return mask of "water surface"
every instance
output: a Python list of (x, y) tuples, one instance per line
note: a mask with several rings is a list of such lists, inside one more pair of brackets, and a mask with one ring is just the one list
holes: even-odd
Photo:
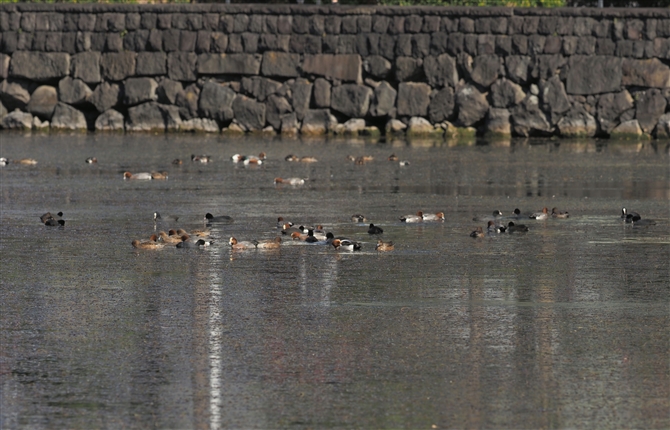
[[(0, 283), (1, 428), (487, 428), (670, 428), (670, 207), (670, 159), (666, 142), (640, 143), (525, 141), (456, 146), (432, 142), (307, 141), (199, 136), (1, 135), (0, 157), (38, 159), (37, 166), (10, 165), (0, 168)], [(329, 231), (364, 242), (361, 253), (336, 252), (332, 247), (285, 242), (280, 250), (235, 252), (226, 245), (230, 235), (242, 240), (274, 238), (278, 215), (304, 226), (321, 224)], [(129, 243), (161, 230), (201, 228), (204, 213), (232, 215), (235, 223), (211, 227), (216, 245), (202, 250), (137, 251)], [(486, 222), (472, 220), (500, 208), (508, 216), (515, 207), (532, 213), (546, 206), (570, 211), (570, 219), (525, 220), (529, 233), (471, 239), (469, 233)], [(384, 230), (383, 239), (395, 241), (396, 251), (378, 254), (364, 224), (351, 223), (353, 213), (361, 213)], [(418, 211), (446, 213), (445, 223), (403, 224), (398, 217)], [(168, 171), (169, 181), (123, 181), (123, 171)], [(269, 157), (265, 165), (244, 167), (229, 161), (233, 153), (256, 154), (264, 150)], [(657, 222), (644, 228), (623, 224), (618, 217), (623, 206)], [(65, 228), (47, 228), (39, 223), (40, 214), (64, 211)], [(299, 187), (273, 185), (274, 177), (305, 177), (308, 183)], [(306, 164), (283, 161), (288, 154), (317, 156), (319, 163)], [(211, 154), (214, 161), (207, 165), (190, 163), (190, 154)], [(373, 155), (374, 161), (361, 166), (348, 162), (346, 156)], [(407, 168), (386, 160), (391, 153), (411, 163)], [(98, 157), (98, 165), (83, 163), (88, 156)], [(156, 225), (151, 217), (156, 210), (164, 219)], [(181, 167), (170, 164), (175, 157), (185, 160)]]

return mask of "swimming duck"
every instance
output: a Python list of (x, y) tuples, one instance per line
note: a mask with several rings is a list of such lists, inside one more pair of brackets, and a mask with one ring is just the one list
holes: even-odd
[(314, 163), (319, 161), (314, 157), (312, 156), (302, 156), (304, 157), (300, 157), (299, 162), (306, 163)]
[(183, 163), (183, 161), (181, 159), (177, 158), (175, 159), (171, 162), (174, 165), (182, 165)]
[(206, 213), (205, 217), (204, 218), (205, 222), (210, 223), (232, 223), (233, 221), (232, 217), (225, 215), (218, 216), (214, 216), (210, 213)]
[(154, 222), (155, 222), (162, 219), (160, 213), (158, 212), (154, 212), (153, 217)]
[(363, 223), (367, 222), (367, 220), (365, 216), (361, 214), (355, 214), (351, 216), (352, 223), (353, 222), (359, 223)]
[(133, 174), (130, 172), (124, 172), (124, 180), (151, 180), (152, 178), (152, 174), (147, 172), (144, 172)]
[(445, 217), (443, 212), (439, 212), (435, 214), (423, 214), (423, 220), (426, 221), (444, 221)]
[(11, 159), (10, 161), (9, 159), (4, 157), (0, 157), (0, 166), (5, 166), (10, 163)]
[(520, 224), (521, 225), (516, 225), (515, 223), (510, 221), (508, 224), (507, 230), (511, 235), (511, 233), (520, 232), (525, 232), (529, 231), (529, 229), (526, 225)]
[(633, 217), (640, 217), (639, 213), (632, 211), (630, 212), (629, 213), (625, 207), (622, 210), (621, 218), (625, 220), (626, 223), (631, 223)]
[(255, 249), (257, 245), (253, 242), (249, 241), (239, 241), (234, 237), (230, 237), (229, 242), (230, 245), (232, 249), (240, 249), (238, 250), (247, 249)]
[(333, 239), (331, 243), (333, 247), (337, 250), (355, 251), (361, 249), (361, 243), (347, 239)]
[(303, 185), (305, 182), (305, 180), (301, 178), (284, 178), (278, 177), (274, 179), (274, 183), (277, 184), (287, 184), (295, 186), (298, 185)]
[(256, 241), (256, 247), (259, 249), (276, 249), (280, 247), (282, 241), (281, 237), (278, 236), (273, 239), (269, 240)]
[(388, 156), (388, 161), (399, 161), (398, 155), (397, 157), (393, 152), (392, 154)]
[(379, 239), (375, 248), (378, 251), (383, 252), (390, 251), (394, 250), (394, 242), (390, 241), (385, 242), (380, 239), (380, 241)]
[(371, 223), (369, 226), (368, 233), (372, 235), (383, 234), (383, 229)]
[(493, 221), (488, 221), (487, 228), (487, 232), (491, 234), (504, 233), (506, 229), (506, 227), (498, 225)]
[(422, 211), (418, 211), (415, 215), (406, 215), (399, 218), (401, 222), (410, 223), (415, 223), (422, 222), (423, 220), (423, 213)]
[(151, 174), (151, 178), (154, 180), (166, 180), (168, 179), (168, 175), (167, 172), (152, 172)]
[(308, 234), (309, 233), (302, 233), (299, 231), (293, 231), (290, 235), (293, 241), (294, 240), (298, 240), (303, 241), (307, 238)]
[(307, 236), (304, 240), (305, 242), (310, 243), (315, 243), (319, 241), (320, 239), (314, 236), (314, 230), (310, 229), (311, 230), (308, 230)]
[(211, 156), (207, 155), (198, 155), (192, 154), (191, 157), (191, 161), (194, 162), (198, 162), (204, 164), (209, 163), (211, 160)]
[(551, 216), (554, 218), (560, 218), (562, 219), (569, 218), (569, 213), (566, 211), (559, 211), (555, 206), (552, 210)]
[(491, 215), (487, 216), (487, 215), (483, 216), (479, 216), (473, 217), (473, 221), (484, 221), (497, 220), (503, 215), (501, 211), (499, 210), (494, 210)]
[(29, 158), (22, 158), (24, 159), (14, 160), (12, 161), (16, 164), (29, 165), (34, 165), (38, 163), (35, 159)]
[(399, 166), (401, 167), (405, 167), (410, 165), (410, 162), (406, 160), (403, 160), (399, 161)]
[(548, 212), (548, 208), (544, 207), (541, 212), (537, 212), (530, 215), (529, 217), (530, 219), (543, 220), (547, 219), (549, 215)]
[(185, 239), (187, 240), (183, 240), (175, 245), (178, 248), (198, 248), (211, 246), (214, 242), (215, 241), (201, 239), (193, 240), (189, 238)]
[(65, 222), (62, 218), (63, 214), (62, 212), (58, 212), (55, 216), (49, 212), (48, 212), (44, 214), (40, 217), (40, 218), (43, 224), (47, 226), (64, 226)]
[(482, 227), (478, 226), (475, 230), (470, 233), (470, 237), (476, 238), (480, 238), (485, 237), (485, 233), (483, 231)]
[(158, 242), (158, 235), (154, 234), (147, 240), (133, 240), (131, 244), (134, 248), (141, 249), (159, 249), (164, 247), (165, 245), (164, 243)]
[(85, 162), (89, 164), (94, 164), (98, 162), (97, 158), (95, 157), (90, 157), (86, 158)]
[[(169, 234), (163, 231), (160, 231), (158, 234), (160, 240), (167, 244), (175, 244), (179, 243), (183, 241), (182, 237), (180, 237), (176, 235), (167, 235)], [(188, 239), (188, 235), (183, 235), (187, 236)]]
[(288, 225), (289, 228), (294, 225), (292, 222), (288, 222), (281, 216), (277, 218), (277, 228), (282, 229), (284, 229), (285, 225)]
[(515, 208), (513, 212), (512, 211), (512, 216), (509, 218), (516, 219), (528, 219), (530, 215), (522, 214), (520, 210), (521, 209)]
[(293, 223), (286, 223), (282, 226), (282, 231), (280, 232), (284, 235), (290, 235), (295, 232), (301, 232), (302, 230), (297, 227), (294, 226)]

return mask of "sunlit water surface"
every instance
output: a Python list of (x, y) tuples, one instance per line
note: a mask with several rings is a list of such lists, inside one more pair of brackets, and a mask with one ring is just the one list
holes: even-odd
[[(10, 165), (0, 168), (1, 187), (0, 344), (0, 428), (567, 428), (670, 428), (670, 221), (670, 169), (667, 143), (539, 142), (485, 143), (474, 146), (451, 146), (429, 142), (370, 143), (349, 141), (309, 141), (191, 136), (29, 136), (1, 134), (0, 157), (38, 159), (37, 166)], [(274, 238), (278, 215), (304, 226), (322, 224), (326, 230), (364, 242), (361, 253), (286, 241), (279, 251), (230, 251), (229, 236), (244, 240)], [(130, 242), (161, 230), (201, 228), (204, 213), (232, 215), (234, 224), (211, 227), (215, 245), (207, 249), (134, 250)], [(473, 239), (468, 233), (486, 223), (472, 218), (500, 209), (508, 216), (515, 207), (531, 213), (545, 206), (570, 211), (570, 219), (524, 220), (530, 232)], [(359, 212), (384, 229), (383, 239), (396, 242), (394, 252), (377, 253), (365, 224), (351, 223), (350, 216)], [(446, 213), (444, 223), (403, 224), (398, 217), (418, 211)], [(645, 228), (623, 224), (618, 216), (624, 206), (658, 222)], [(123, 181), (123, 171), (168, 171), (168, 181)], [(234, 153), (255, 154), (266, 151), (267, 163), (247, 168), (229, 161)], [(46, 211), (64, 211), (65, 228), (44, 227), (38, 217)], [(274, 177), (307, 177), (304, 187), (273, 185)], [(284, 162), (286, 154), (317, 156), (320, 162), (308, 164)], [(214, 161), (207, 165), (190, 163), (190, 154), (210, 154)], [(375, 161), (355, 166), (345, 156), (373, 155)], [(407, 168), (386, 160), (392, 152), (411, 163)], [(154, 225), (153, 211), (161, 212), (162, 221)], [(98, 164), (83, 163), (88, 156), (97, 156)], [(181, 167), (170, 164), (175, 157), (185, 160)]]

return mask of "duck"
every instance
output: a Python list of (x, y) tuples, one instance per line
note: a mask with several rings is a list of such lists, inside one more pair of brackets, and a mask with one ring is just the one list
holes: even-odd
[(210, 213), (206, 213), (204, 218), (205, 222), (210, 223), (232, 223), (233, 221), (232, 217), (226, 215), (214, 216)]
[(151, 173), (145, 172), (137, 173), (133, 174), (130, 172), (125, 171), (123, 175), (124, 180), (149, 180), (153, 179)]
[(286, 178), (276, 177), (274, 180), (274, 184), (287, 184), (295, 186), (299, 185), (303, 185), (305, 183), (305, 179), (301, 178), (294, 177), (290, 178)]
[(633, 212), (628, 212), (628, 210), (624, 207), (622, 210), (621, 218), (627, 223), (631, 223), (633, 217), (640, 217), (639, 213), (632, 211)]
[(517, 208), (516, 207), (512, 213), (512, 216), (509, 218), (516, 219), (526, 219), (530, 217), (521, 213), (520, 209)]
[(332, 239), (331, 245), (337, 250), (356, 251), (361, 249), (361, 243), (347, 239)]
[(503, 215), (501, 211), (499, 210), (494, 210), (490, 216), (484, 215), (486, 216), (479, 216), (473, 217), (473, 221), (487, 221), (494, 220), (494, 221), (498, 219)]
[(204, 164), (211, 162), (211, 156), (209, 155), (198, 155), (192, 154), (191, 157), (191, 161), (194, 162), (198, 162)]
[(551, 216), (554, 218), (560, 218), (562, 219), (569, 218), (569, 213), (566, 211), (559, 211), (555, 206), (552, 210)]
[(182, 165), (183, 163), (183, 161), (181, 159), (178, 158), (174, 159), (171, 163), (171, 164), (176, 165)]
[(159, 249), (164, 247), (165, 245), (164, 243), (158, 242), (158, 235), (154, 234), (147, 240), (133, 240), (131, 244), (134, 248), (139, 249)]
[(153, 217), (154, 222), (158, 222), (157, 221), (162, 219), (162, 218), (159, 212), (155, 211), (157, 212), (154, 212)]
[(394, 250), (394, 244), (392, 241), (388, 241), (384, 242), (383, 240), (379, 239), (375, 248), (377, 251), (381, 252), (385, 252)]
[(215, 242), (212, 240), (207, 240), (203, 239), (193, 240), (187, 239), (182, 241), (177, 244), (177, 248), (203, 248), (208, 246), (212, 246)]
[(264, 152), (260, 152), (258, 156), (248, 155), (250, 156), (245, 156), (245, 158), (242, 162), (246, 165), (253, 164), (261, 165), (263, 163), (266, 158), (266, 154)]
[(529, 216), (530, 219), (543, 220), (547, 219), (549, 215), (548, 212), (548, 208), (544, 207), (541, 212), (537, 212), (530, 215)]
[(508, 233), (513, 234), (511, 233), (520, 232), (528, 232), (529, 228), (525, 225), (521, 224), (517, 226), (514, 222), (510, 221), (508, 224), (507, 229)]
[(285, 219), (281, 216), (277, 218), (277, 228), (282, 229), (284, 229), (285, 225), (288, 225), (288, 228), (292, 227), (294, 224), (295, 223), (285, 221)]
[[(169, 234), (163, 231), (160, 231), (158, 234), (160, 240), (167, 244), (175, 244), (179, 243), (183, 241), (183, 238), (176, 235), (167, 235)], [(183, 235), (186, 236), (188, 239), (188, 235)]]
[(38, 163), (37, 160), (30, 158), (22, 158), (24, 159), (14, 160), (13, 159), (13, 163), (17, 164), (28, 165), (35, 165)]
[(492, 221), (488, 221), (487, 228), (487, 232), (491, 234), (504, 233), (506, 229), (506, 227), (498, 225), (493, 221), (491, 220)]
[(302, 233), (299, 231), (293, 231), (290, 235), (293, 241), (294, 240), (298, 240), (303, 241), (307, 238), (308, 234), (309, 233)]
[(415, 215), (406, 215), (399, 218), (401, 222), (410, 223), (415, 223), (422, 222), (423, 220), (423, 213), (422, 211), (418, 211)]
[(269, 240), (256, 241), (256, 247), (259, 249), (276, 249), (280, 247), (282, 241), (281, 237), (278, 236), (273, 239)]
[(480, 238), (485, 237), (485, 234), (481, 226), (477, 226), (475, 230), (470, 233), (470, 237), (476, 238)]
[(11, 162), (11, 160), (5, 157), (0, 157), (0, 166), (5, 166)]
[(96, 157), (89, 157), (85, 159), (85, 162), (88, 164), (94, 164), (98, 162), (98, 161)]
[(318, 162), (317, 158), (316, 158), (312, 156), (302, 156), (304, 157), (300, 157), (299, 162), (306, 163), (313, 163)]
[(320, 239), (316, 237), (315, 238), (314, 230), (310, 229), (307, 234), (307, 236), (304, 240), (305, 242), (310, 243), (314, 243), (319, 242)]
[(64, 226), (65, 222), (62, 218), (63, 214), (62, 212), (58, 212), (55, 216), (49, 212), (47, 212), (40, 217), (40, 221), (47, 226)]
[(257, 247), (255, 242), (249, 241), (239, 241), (234, 237), (230, 237), (229, 240), (229, 245), (230, 245), (232, 249), (236, 249), (240, 250), (245, 249), (254, 249)]
[(281, 233), (284, 235), (290, 235), (295, 232), (301, 232), (302, 230), (297, 227), (294, 226), (293, 223), (284, 223), (282, 227)]
[(152, 172), (151, 174), (151, 178), (154, 180), (167, 180), (168, 178), (168, 173), (166, 172)]
[(443, 212), (437, 212), (439, 213), (431, 214), (424, 214), (423, 216), (423, 220), (426, 221), (444, 221), (445, 217)]
[(295, 162), (299, 161), (299, 159), (296, 155), (292, 154), (290, 154), (285, 157), (285, 161), (291, 162)]
[(383, 229), (377, 226), (375, 226), (372, 222), (369, 226), (368, 233), (372, 235), (383, 234)]
[(401, 167), (405, 167), (410, 165), (410, 162), (406, 160), (403, 160), (399, 161), (399, 166)]
[(365, 216), (361, 214), (355, 214), (351, 216), (351, 221), (357, 223), (363, 223), (367, 222), (367, 220)]
[(393, 161), (391, 162), (399, 161), (399, 158), (396, 154), (392, 153), (392, 154), (388, 156), (388, 161)]

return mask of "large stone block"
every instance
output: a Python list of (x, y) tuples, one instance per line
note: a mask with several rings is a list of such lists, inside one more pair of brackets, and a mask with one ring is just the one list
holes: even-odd
[(314, 99), (314, 105), (318, 108), (326, 108), (330, 107), (331, 103), (331, 85), (326, 79), (322, 78), (317, 78), (314, 83), (313, 91)]
[(532, 61), (531, 57), (525, 56), (510, 56), (505, 58), (505, 61), (507, 73), (507, 77), (514, 82), (519, 84), (523, 84), (527, 82), (529, 77)]
[(70, 74), (70, 58), (69, 54), (63, 53), (55, 53), (33, 52), (20, 51), (14, 53), (11, 60), (9, 75), (13, 77), (24, 78), (40, 82), (63, 77)]
[(305, 55), (302, 67), (304, 73), (316, 75), (348, 82), (362, 83), (362, 60), (360, 55), (354, 54), (341, 55), (323, 54), (318, 55)]
[(29, 113), (21, 111), (17, 109), (3, 117), (1, 124), (2, 128), (6, 129), (25, 130), (29, 130), (32, 128), (33, 120), (33, 116)]
[(395, 109), (395, 104), (397, 95), (397, 91), (386, 81), (382, 81), (374, 90), (373, 97), (369, 111), (371, 116), (378, 117), (391, 116)]
[(128, 117), (126, 125), (126, 131), (144, 131), (148, 132), (153, 131), (166, 131), (166, 121), (163, 110), (159, 104), (154, 102), (148, 102), (128, 109)]
[(302, 120), (306, 111), (309, 109), (311, 99), (313, 84), (306, 79), (301, 78), (296, 80), (291, 86), (292, 96), (292, 104), (298, 120)]
[(82, 52), (72, 56), (71, 60), (72, 74), (72, 78), (80, 79), (84, 82), (89, 84), (94, 83), (99, 83), (101, 80), (100, 68), (101, 58), (101, 54), (98, 52)]
[(99, 115), (95, 122), (95, 131), (124, 131), (124, 118), (122, 114), (117, 111), (111, 109)]
[(455, 59), (447, 54), (443, 54), (436, 57), (431, 56), (424, 58), (423, 68), (429, 84), (434, 88), (440, 88), (447, 85), (453, 87), (458, 83), (458, 74)]
[[(318, 110), (309, 110), (305, 112), (303, 122), (302, 120), (301, 134), (308, 136), (316, 136), (325, 134), (329, 131), (334, 129), (337, 124), (336, 120), (328, 109), (322, 109)], [(284, 132), (284, 122), (282, 125), (282, 135)], [(289, 120), (291, 114), (287, 114), (284, 118), (289, 117)]]
[(157, 101), (162, 104), (175, 104), (177, 99), (177, 95), (181, 92), (183, 92), (183, 88), (181, 83), (167, 78), (161, 81), (156, 91), (157, 97), (158, 97)]
[(197, 58), (197, 72), (200, 74), (212, 75), (221, 74), (246, 75), (258, 75), (260, 71), (261, 57), (257, 55), (247, 54), (200, 54)]
[(58, 88), (58, 100), (71, 105), (77, 105), (86, 102), (92, 93), (91, 89), (81, 79), (73, 79), (68, 76), (59, 81)]
[(539, 107), (539, 101), (536, 96), (529, 96), (520, 104), (513, 109), (512, 114), (512, 124), (514, 133), (518, 135), (526, 137), (536, 135), (546, 136), (552, 132), (552, 128), (545, 116)]
[(550, 118), (552, 124), (556, 124), (559, 115), (569, 110), (571, 105), (563, 85), (558, 76), (555, 76), (550, 79), (543, 82), (540, 88), (540, 91), (542, 103), (542, 109), (549, 114)]
[(494, 83), (491, 87), (490, 94), (492, 105), (497, 108), (507, 108), (515, 106), (525, 98), (525, 94), (521, 86), (505, 78), (501, 78)]
[(622, 114), (634, 107), (634, 101), (628, 90), (617, 93), (609, 93), (600, 96), (597, 106), (597, 118), (602, 130), (608, 133), (612, 131), (619, 123), (619, 119)]
[(401, 83), (399, 86), (396, 106), (398, 115), (411, 117), (418, 116), (426, 117), (430, 101), (431, 87), (424, 83), (408, 82), (410, 83)]
[(130, 78), (125, 80), (123, 84), (123, 97), (122, 97), (124, 105), (131, 106), (146, 102), (157, 100), (156, 90), (158, 86), (157, 82), (153, 79), (144, 77), (145, 78)]
[(242, 79), (242, 91), (261, 102), (265, 101), (269, 95), (274, 94), (282, 85), (281, 83), (267, 78), (259, 77), (254, 77), (248, 78), (246, 77)]
[(104, 79), (111, 81), (121, 81), (135, 74), (137, 52), (120, 52), (118, 53), (106, 53), (102, 54), (101, 65), (102, 75)]
[(636, 103), (636, 112), (635, 116), (640, 126), (645, 133), (651, 133), (654, 129), (659, 119), (665, 112), (667, 101), (659, 89), (651, 89), (641, 94)]
[(27, 104), (30, 100), (30, 86), (28, 82), (24, 81), (5, 80), (0, 83), (0, 99), (9, 112), (15, 109), (24, 109)]
[(162, 52), (139, 52), (137, 58), (136, 75), (141, 76), (158, 76), (167, 74), (167, 55)]
[(196, 75), (195, 70), (197, 57), (195, 53), (191, 52), (173, 52), (168, 54), (167, 63), (169, 78), (174, 80), (191, 82), (196, 80)]
[(58, 95), (56, 89), (51, 86), (44, 85), (37, 88), (32, 94), (29, 102), (26, 107), (26, 110), (32, 114), (46, 120), (50, 120), (55, 108), (58, 103)]
[[(198, 107), (201, 92), (199, 87), (195, 83), (190, 85), (189, 85), (181, 91), (177, 91), (175, 98), (175, 105), (178, 106), (181, 118), (186, 119), (191, 119), (199, 116), (199, 105)], [(232, 117), (232, 110), (230, 110), (230, 106), (227, 107), (230, 112), (230, 117)], [(223, 110), (227, 113), (229, 112)]]
[(510, 113), (508, 109), (490, 108), (488, 112), (485, 125), (487, 133), (499, 136), (506, 136), (511, 135), (511, 130)]
[(230, 87), (221, 85), (213, 82), (206, 82), (202, 88), (198, 103), (199, 109), (203, 117), (214, 119), (220, 122), (230, 121), (233, 117), (233, 111), (232, 107), (236, 94)]
[(383, 79), (387, 77), (392, 67), (391, 63), (383, 57), (378, 55), (374, 55), (367, 58), (364, 63), (364, 68), (366, 72), (370, 74), (374, 78), (379, 79)]
[(10, 56), (5, 54), (0, 54), (0, 79), (6, 79), (9, 75), (9, 70)]
[(561, 135), (561, 136), (569, 138), (588, 137), (593, 137), (597, 131), (597, 124), (595, 118), (587, 112), (581, 107), (574, 107), (564, 115), (565, 116), (558, 121), (557, 127)]
[(451, 118), (454, 112), (455, 103), (454, 90), (450, 87), (446, 87), (435, 94), (431, 100), (428, 109), (428, 114), (429, 120), (433, 123), (437, 123), (442, 122)]
[(234, 100), (232, 106), (234, 117), (240, 125), (244, 126), (249, 131), (258, 131), (263, 129), (265, 125), (265, 115), (266, 109), (265, 104), (256, 102), (254, 100), (241, 95), (237, 95)]
[(89, 102), (93, 104), (98, 112), (102, 113), (117, 105), (119, 100), (120, 88), (118, 84), (111, 84), (107, 82), (104, 82), (99, 85), (96, 88), (88, 99)]
[(261, 66), (261, 73), (263, 76), (282, 77), (295, 77), (299, 76), (300, 54), (277, 52), (271, 51), (273, 52), (266, 52), (263, 54)]
[(622, 80), (622, 58), (603, 56), (571, 56), (569, 62), (569, 70), (567, 74), (567, 92), (571, 94), (586, 95), (620, 91)]
[(281, 130), (282, 118), (285, 114), (292, 112), (292, 108), (291, 106), (285, 97), (274, 95), (270, 95), (266, 104), (266, 121), (276, 130)]
[(623, 60), (622, 69), (622, 85), (627, 86), (636, 86), (658, 88), (670, 88), (670, 67), (664, 64), (656, 58), (645, 60), (636, 60), (627, 58)]
[(86, 118), (82, 112), (64, 103), (58, 103), (55, 108), (51, 120), (51, 128), (58, 130), (76, 130), (85, 131), (87, 128)]
[(346, 85), (337, 86), (332, 89), (331, 100), (331, 108), (351, 118), (362, 118), (367, 115), (372, 95), (372, 89), (366, 86), (351, 84), (344, 84)]
[(423, 64), (421, 60), (410, 57), (401, 56), (401, 57), (396, 58), (395, 67), (395, 74), (396, 80), (400, 82), (413, 81), (422, 81), (424, 77)]
[(481, 93), (472, 85), (465, 85), (457, 90), (456, 95), (456, 103), (458, 110), (458, 116), (457, 118), (460, 125), (467, 127), (471, 126), (484, 118), (489, 109), (489, 105), (485, 95)]

